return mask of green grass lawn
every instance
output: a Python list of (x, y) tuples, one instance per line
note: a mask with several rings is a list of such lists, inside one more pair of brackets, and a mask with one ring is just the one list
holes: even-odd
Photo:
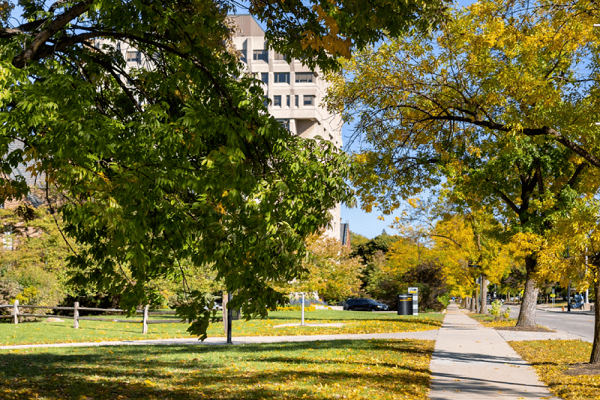
[(559, 340), (548, 340), (544, 341), (509, 342), (516, 352), (534, 367), (541, 381), (546, 384), (554, 395), (566, 400), (600, 399), (600, 379), (598, 375), (578, 375), (574, 376), (566, 375), (565, 372), (572, 364), (589, 362), (592, 344), (587, 342), (572, 340), (567, 341)]
[[(444, 314), (435, 313), (421, 314), (417, 316), (399, 316), (393, 313), (358, 312), (350, 311), (318, 310), (305, 313), (305, 323), (344, 323), (343, 327), (290, 327), (274, 328), (278, 325), (300, 322), (300, 312), (292, 311), (271, 312), (268, 319), (247, 321), (243, 320), (233, 321), (233, 336), (269, 336), (335, 334), (403, 332), (428, 330), (440, 328)], [(113, 340), (155, 339), (164, 338), (190, 338), (186, 330), (188, 325), (184, 323), (170, 324), (150, 324), (148, 334), (143, 336), (141, 323), (120, 323), (108, 321), (80, 321), (80, 329), (73, 329), (73, 320), (66, 320), (62, 322), (29, 322), (16, 325), (9, 323), (0, 323), (0, 345), (78, 342), (93, 342)], [(208, 332), (209, 336), (224, 336), (222, 322), (211, 324)], [(111, 318), (122, 319), (122, 315)]]
[(426, 399), (430, 381), (429, 363), (434, 347), (434, 341), (400, 340), (361, 340), (221, 346), (122, 346), (94, 348), (61, 348), (0, 351), (0, 399), (178, 399), (339, 399)]
[(468, 316), (476, 320), (486, 327), (496, 327), (515, 326), (517, 321), (516, 319), (510, 318), (506, 318), (508, 319), (502, 318), (498, 319), (494, 316), (487, 314), (476, 314), (472, 313)]

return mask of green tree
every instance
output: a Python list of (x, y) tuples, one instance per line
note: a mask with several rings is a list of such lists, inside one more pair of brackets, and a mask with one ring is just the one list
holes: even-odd
[(47, 306), (58, 306), (65, 297), (73, 293), (73, 289), (68, 284), (69, 269), (65, 263), (70, 253), (68, 246), (60, 235), (56, 220), (43, 208), (39, 208), (32, 212), (25, 218), (18, 212), (22, 207), (15, 210), (0, 210), (0, 223), (3, 227), (5, 237), (10, 236), (11, 248), (0, 248), (0, 288), (0, 292), (5, 292), (0, 297), (0, 302), (8, 302), (17, 299), (23, 304)]
[[(350, 118), (359, 114), (358, 130), (370, 145), (370, 149), (354, 156), (360, 168), (352, 179), (365, 206), (378, 205), (387, 212), (400, 206), (400, 200), (412, 197), (425, 188), (444, 183), (456, 200), (474, 208), (483, 206), (513, 233), (528, 232), (543, 236), (553, 228), (553, 220), (567, 211), (577, 196), (595, 192), (598, 184), (595, 174), (589, 172), (587, 159), (579, 157), (547, 135), (533, 134), (549, 126), (565, 134), (582, 136), (594, 129), (593, 124), (600, 117), (593, 96), (578, 75), (597, 43), (591, 27), (583, 25), (580, 19), (572, 17), (581, 9), (555, 8), (545, 3), (481, 1), (463, 9), (455, 10), (451, 19), (432, 37), (421, 35), (391, 41), (357, 56), (345, 65), (344, 73), (352, 78), (345, 82), (342, 74), (338, 75), (337, 89), (331, 93), (330, 104)], [(530, 252), (525, 259), (527, 279), (518, 325), (534, 325), (538, 266), (535, 252)]]
[(368, 287), (369, 283), (372, 278), (371, 275), (373, 271), (379, 269), (386, 261), (386, 254), (393, 244), (400, 239), (396, 236), (387, 234), (387, 233), (384, 229), (381, 234), (370, 240), (365, 241), (355, 246), (352, 244), (352, 256), (360, 257), (362, 259), (362, 263), (366, 266), (363, 270), (362, 277), (362, 288), (365, 289)]
[[(242, 307), (245, 315), (264, 315), (284, 297), (270, 287), (273, 281), (289, 281), (300, 275), (306, 237), (322, 228), (330, 218), (328, 210), (351, 195), (343, 180), (349, 170), (347, 158), (328, 143), (294, 138), (265, 111), (262, 86), (254, 79), (243, 75), (243, 68), (228, 40), (231, 30), (226, 18), (235, 2), (223, 1), (89, 0), (53, 3), (21, 0), (23, 23), (13, 27), (9, 12), (15, 2), (2, 2), (0, 37), (0, 109), (1, 199), (19, 198), (29, 190), (22, 178), (7, 178), (19, 164), (29, 163), (29, 171), (63, 194), (62, 215), (66, 231), (84, 247), (69, 260), (83, 272), (77, 281), (96, 283), (100, 291), (119, 294), (122, 306), (131, 312), (141, 304), (160, 300), (160, 294), (146, 283), (161, 279), (188, 282), (183, 261), (211, 267), (228, 292), (235, 293), (232, 307)], [(437, 1), (388, 2), (372, 5), (349, 1), (295, 2), (251, 1), (250, 11), (268, 26), (267, 39), (275, 50), (326, 70), (336, 67), (338, 55), (349, 55), (349, 48), (379, 41), (385, 31), (396, 34), (415, 26), (424, 29), (439, 20), (444, 4)], [(189, 330), (204, 337), (209, 322), (211, 298), (188, 287), (189, 301), (178, 309), (182, 317), (196, 321)], [(124, 42), (139, 50), (154, 68), (128, 70), (113, 40)], [(21, 148), (10, 150), (9, 143), (22, 142)]]

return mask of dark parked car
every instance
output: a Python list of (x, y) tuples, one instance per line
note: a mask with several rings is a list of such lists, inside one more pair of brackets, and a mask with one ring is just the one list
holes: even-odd
[(348, 310), (361, 311), (359, 310), (368, 311), (388, 311), (388, 306), (371, 299), (364, 299), (358, 298), (360, 299), (348, 299), (344, 304), (343, 309)]

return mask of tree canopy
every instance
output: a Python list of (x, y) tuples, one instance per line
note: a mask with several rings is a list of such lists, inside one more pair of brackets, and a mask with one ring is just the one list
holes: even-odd
[[(598, 45), (592, 24), (586, 25), (578, 15), (584, 12), (594, 13), (594, 6), (584, 2), (480, 1), (462, 9), (455, 10), (447, 23), (433, 35), (416, 35), (387, 42), (363, 52), (345, 64), (330, 98), (331, 106), (343, 111), (348, 119), (358, 114), (357, 131), (370, 146), (355, 156), (359, 169), (352, 178), (366, 207), (377, 206), (387, 212), (400, 206), (402, 200), (411, 198), (427, 187), (446, 186), (454, 202), (475, 210), (483, 209), (512, 233), (525, 232), (543, 235), (554, 227), (554, 221), (569, 210), (576, 198), (597, 192), (598, 172), (589, 168), (589, 160), (557, 141), (548, 129), (569, 137), (592, 138), (599, 130), (593, 123), (599, 121), (595, 92), (595, 69), (588, 70), (583, 68), (592, 59)], [(535, 279), (539, 269), (534, 251), (527, 258), (528, 284), (518, 324), (533, 324), (533, 309), (537, 292)], [(597, 140), (587, 148), (593, 152)]]
[[(24, 180), (11, 174), (17, 166), (28, 162), (30, 173), (61, 193), (61, 199), (51, 210), (61, 210), (67, 234), (83, 246), (70, 260), (83, 271), (77, 279), (97, 283), (101, 290), (120, 293), (123, 307), (132, 311), (141, 304), (158, 301), (160, 294), (146, 283), (160, 279), (178, 280), (186, 287), (185, 262), (211, 266), (228, 291), (235, 293), (232, 306), (241, 307), (247, 316), (264, 314), (285, 298), (271, 288), (273, 281), (291, 281), (302, 272), (301, 262), (305, 253), (304, 239), (329, 223), (331, 209), (337, 202), (348, 200), (352, 194), (344, 182), (350, 166), (346, 157), (326, 141), (308, 141), (293, 136), (266, 112), (263, 89), (253, 77), (247, 76), (229, 40), (232, 30), (227, 18), (235, 3), (227, 1), (86, 0), (75, 2), (18, 1), (2, 2), (0, 37), (0, 199), (19, 198), (29, 191)], [(249, 11), (267, 25), (267, 42), (278, 51), (324, 69), (336, 69), (338, 56), (348, 56), (350, 49), (379, 41), (385, 33), (405, 33), (413, 26), (423, 30), (440, 19), (445, 3), (436, 0), (369, 4), (347, 0), (306, 2), (251, 1)], [(195, 321), (190, 331), (203, 336), (209, 321), (212, 302), (203, 292), (188, 290), (188, 299), (178, 310), (183, 317)], [(118, 43), (126, 43), (139, 52), (152, 68), (128, 68)], [(16, 4), (22, 12), (20, 23), (10, 15)], [(8, 145), (16, 141), (23, 144), (15, 150)]]

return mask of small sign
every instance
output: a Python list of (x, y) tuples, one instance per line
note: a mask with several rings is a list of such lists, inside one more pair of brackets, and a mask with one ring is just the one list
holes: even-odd
[(555, 298), (557, 296), (555, 294), (551, 294), (550, 296), (551, 298)]
[(418, 287), (408, 287), (408, 294), (418, 294)]

